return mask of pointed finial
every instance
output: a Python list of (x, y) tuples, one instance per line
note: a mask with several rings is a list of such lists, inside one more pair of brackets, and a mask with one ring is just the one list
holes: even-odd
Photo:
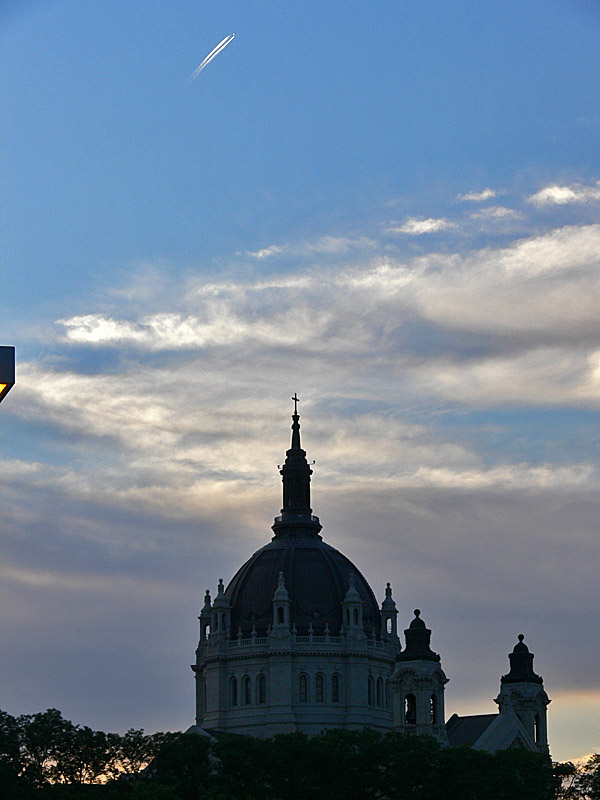
[(284, 575), (282, 571), (280, 571), (278, 577), (278, 587), (285, 587), (285, 582)]
[(294, 408), (294, 413), (296, 416), (298, 412), (297, 409), (297, 405), (299, 401), (299, 397), (298, 399), (297, 394), (296, 392), (292, 398), (292, 399), (294, 402), (295, 407)]
[(523, 642), (524, 638), (525, 638), (523, 634), (519, 634), (518, 637), (519, 642)]
[(354, 573), (350, 573), (349, 578), (349, 589), (354, 589), (356, 588), (355, 583), (355, 578)]
[(414, 612), (415, 617), (418, 618), (419, 618), (421, 613), (420, 609), (415, 609)]
[(385, 592), (386, 597), (391, 597), (392, 593), (391, 585), (390, 582), (387, 582)]
[(223, 594), (224, 592), (224, 585), (223, 580), (221, 577), (218, 582), (218, 592), (219, 594)]

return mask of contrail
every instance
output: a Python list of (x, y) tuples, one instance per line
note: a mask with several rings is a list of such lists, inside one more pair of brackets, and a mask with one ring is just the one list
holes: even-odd
[(188, 84), (192, 82), (209, 63), (236, 37), (234, 32), (223, 39), (204, 59), (196, 69), (190, 76), (188, 80)]

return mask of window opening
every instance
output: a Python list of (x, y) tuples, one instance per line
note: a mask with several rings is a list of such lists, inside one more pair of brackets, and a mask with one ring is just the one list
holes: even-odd
[(306, 675), (301, 675), (299, 679), (299, 698), (300, 702), (308, 702), (308, 690), (307, 679)]
[(437, 724), (438, 718), (438, 706), (437, 697), (433, 694), (430, 699), (430, 718), (431, 724)]
[(260, 675), (258, 678), (258, 704), (266, 704), (266, 680), (264, 675)]
[(405, 697), (404, 712), (405, 724), (410, 725), (416, 724), (416, 699), (414, 694), (407, 694)]
[(322, 674), (317, 674), (315, 682), (315, 696), (316, 702), (324, 702), (324, 679)]
[(339, 676), (335, 673), (332, 678), (332, 703), (338, 703), (340, 698), (340, 689)]

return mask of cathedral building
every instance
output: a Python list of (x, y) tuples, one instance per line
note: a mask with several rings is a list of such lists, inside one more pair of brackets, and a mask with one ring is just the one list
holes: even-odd
[(264, 737), (300, 730), (313, 736), (329, 728), (370, 728), (432, 735), (444, 744), (463, 744), (490, 751), (516, 746), (547, 753), (546, 707), (549, 702), (540, 677), (533, 672), (533, 657), (521, 637), (510, 657), (510, 673), (502, 678), (498, 714), (452, 717), (446, 724), (444, 712), (444, 691), (447, 680), (439, 656), (430, 649), (431, 632), (416, 609), (402, 645), (397, 630), (398, 613), (389, 582), (380, 606), (366, 579), (349, 559), (322, 540), (320, 519), (312, 514), (310, 495), (311, 469), (301, 445), (297, 404), (292, 415), (292, 439), (281, 473), (283, 484), (283, 506), (272, 527), (274, 537), (241, 567), (226, 588), (220, 579), (214, 601), (207, 589), (200, 617), (200, 639), (193, 668), (196, 680), (196, 723), (189, 731), (209, 733), (228, 732)]

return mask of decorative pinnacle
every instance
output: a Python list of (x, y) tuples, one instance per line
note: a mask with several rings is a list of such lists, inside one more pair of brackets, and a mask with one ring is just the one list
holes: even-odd
[(519, 634), (518, 637), (519, 642), (523, 642), (524, 638), (525, 638), (523, 634)]
[(415, 617), (418, 618), (419, 618), (421, 613), (420, 609), (415, 609), (414, 612)]

